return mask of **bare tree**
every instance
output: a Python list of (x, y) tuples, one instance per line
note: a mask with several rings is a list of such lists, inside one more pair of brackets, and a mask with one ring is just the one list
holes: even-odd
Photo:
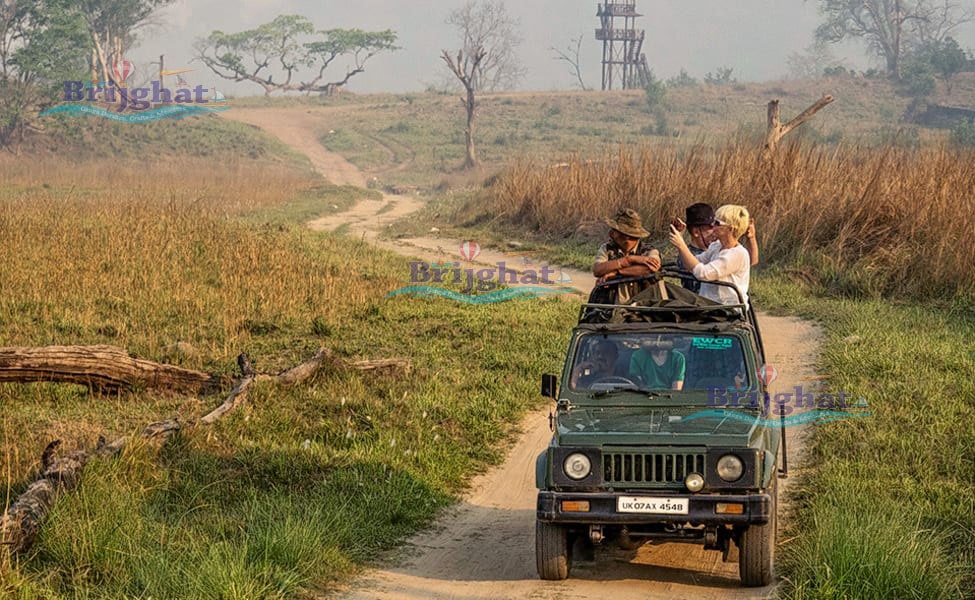
[(864, 41), (872, 53), (884, 60), (887, 74), (891, 78), (900, 79), (903, 55), (925, 42), (933, 40), (941, 41), (961, 24), (972, 21), (974, 16), (971, 10), (959, 10), (957, 3), (952, 0), (819, 0), (819, 9), (825, 20), (816, 30), (816, 39), (833, 43), (850, 38), (858, 38)]
[[(125, 53), (134, 46), (136, 33), (139, 29), (156, 24), (153, 17), (157, 10), (174, 2), (176, 0), (79, 0), (75, 2), (66, 2), (65, 6), (70, 10), (76, 10), (84, 20), (91, 39), (91, 61), (93, 78), (105, 82), (113, 81), (116, 86), (121, 83), (115, 75), (113, 65), (124, 58)], [(100, 77), (95, 77), (100, 68)]]
[(580, 65), (581, 61), (581, 47), (583, 40), (583, 35), (577, 37), (570, 40), (570, 45), (563, 49), (552, 47), (551, 48), (556, 54), (556, 59), (568, 63), (571, 68), (570, 73), (574, 75), (580, 88), (585, 91), (589, 89), (583, 78)]
[(469, 0), (464, 6), (450, 13), (446, 20), (447, 24), (456, 27), (461, 37), (461, 48), (464, 55), (472, 58), (479, 52), (483, 53), (482, 60), (470, 75), (474, 91), (494, 91), (514, 88), (523, 76), (525, 72), (516, 55), (516, 50), (522, 41), (518, 22), (508, 13), (503, 0)]
[(460, 99), (465, 108), (467, 117), (467, 125), (465, 133), (466, 151), (465, 168), (473, 168), (477, 163), (474, 142), (474, 127), (477, 110), (475, 78), (480, 66), (485, 59), (487, 55), (483, 48), (476, 48), (473, 54), (465, 55), (464, 50), (459, 50), (456, 59), (452, 58), (445, 49), (441, 56), (451, 71), (458, 79), (465, 89), (466, 95)]

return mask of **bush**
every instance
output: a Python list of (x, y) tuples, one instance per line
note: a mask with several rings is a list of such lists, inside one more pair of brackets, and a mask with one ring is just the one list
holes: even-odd
[(697, 86), (698, 82), (695, 78), (690, 76), (685, 69), (682, 68), (679, 74), (667, 80), (666, 85), (670, 88), (676, 88)]
[(663, 81), (657, 78), (651, 70), (648, 74), (646, 83), (644, 87), (646, 95), (646, 107), (648, 112), (655, 113), (662, 105), (667, 92), (667, 88)]
[(949, 140), (953, 145), (967, 147), (975, 147), (975, 122), (966, 122), (955, 127), (950, 133)]
[(705, 83), (712, 85), (724, 85), (736, 83), (736, 79), (732, 77), (733, 69), (732, 67), (718, 67), (715, 73), (708, 72), (704, 78)]

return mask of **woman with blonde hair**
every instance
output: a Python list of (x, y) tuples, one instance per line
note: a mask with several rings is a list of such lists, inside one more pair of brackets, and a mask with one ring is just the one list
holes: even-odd
[(670, 228), (670, 240), (677, 250), (682, 264), (702, 282), (700, 295), (724, 304), (736, 304), (740, 302), (734, 291), (726, 286), (708, 284), (709, 281), (720, 281), (734, 284), (739, 290), (747, 304), (751, 261), (749, 253), (738, 241), (749, 227), (750, 217), (746, 208), (738, 205), (722, 205), (715, 212), (713, 235), (717, 239), (702, 253), (696, 257), (688, 247), (681, 233), (672, 224)]

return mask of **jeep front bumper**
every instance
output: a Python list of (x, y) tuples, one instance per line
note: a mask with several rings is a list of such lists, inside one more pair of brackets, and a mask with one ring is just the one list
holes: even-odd
[[(709, 525), (732, 524), (766, 524), (769, 520), (771, 502), (769, 494), (741, 494), (729, 495), (707, 494), (655, 494), (643, 492), (638, 493), (566, 492), (540, 491), (537, 498), (537, 520), (547, 522), (585, 524), (611, 524), (691, 523)], [(617, 511), (617, 498), (635, 496), (679, 498), (688, 500), (688, 514), (656, 514), (623, 512)], [(721, 514), (717, 512), (718, 504), (742, 504), (741, 514)], [(563, 511), (563, 502), (589, 502), (589, 511)]]

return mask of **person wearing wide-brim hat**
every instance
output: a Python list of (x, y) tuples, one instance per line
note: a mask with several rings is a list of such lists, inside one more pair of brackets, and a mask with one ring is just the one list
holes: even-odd
[[(616, 213), (614, 217), (605, 221), (610, 227), (609, 236), (610, 240), (599, 248), (593, 266), (593, 274), (597, 279), (597, 283), (602, 283), (615, 278), (643, 276), (658, 271), (661, 265), (659, 251), (644, 241), (651, 234), (642, 226), (642, 219), (636, 210), (625, 208)], [(614, 303), (624, 304), (649, 284), (645, 282), (630, 282), (616, 286), (617, 296)]]

